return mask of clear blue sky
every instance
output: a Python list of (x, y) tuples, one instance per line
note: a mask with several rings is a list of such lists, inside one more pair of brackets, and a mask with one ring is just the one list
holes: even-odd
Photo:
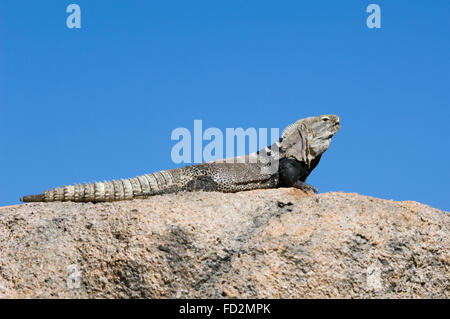
[[(449, 133), (450, 105), (450, 4), (448, 0), (374, 1), (276, 1), (198, 0), (192, 1), (44, 0), (40, 1), (0, 0), (0, 206), (18, 203), (19, 196), (38, 193), (49, 188), (81, 182), (129, 177), (178, 166), (171, 161), (170, 152), (175, 142), (170, 140), (171, 131), (177, 127), (192, 128), (194, 119), (202, 119), (204, 127), (282, 127), (302, 117), (330, 113), (341, 115), (342, 128), (308, 181), (322, 192), (337, 191), (353, 192), (387, 199), (419, 201), (441, 209), (450, 210)], [(379, 4), (382, 11), (382, 30), (366, 28), (366, 7), (371, 3)], [(66, 28), (66, 6), (76, 2), (81, 8), (82, 29)]]

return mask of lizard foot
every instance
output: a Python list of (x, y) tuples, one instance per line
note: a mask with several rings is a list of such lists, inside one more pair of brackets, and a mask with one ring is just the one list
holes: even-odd
[(310, 191), (316, 194), (318, 193), (318, 189), (313, 186), (300, 181), (298, 181), (292, 186), (298, 189), (300, 189), (306, 191)]

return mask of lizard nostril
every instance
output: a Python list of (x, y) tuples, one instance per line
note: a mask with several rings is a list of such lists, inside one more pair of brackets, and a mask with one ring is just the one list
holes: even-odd
[(340, 128), (340, 122), (336, 122), (334, 126), (336, 130), (339, 130)]

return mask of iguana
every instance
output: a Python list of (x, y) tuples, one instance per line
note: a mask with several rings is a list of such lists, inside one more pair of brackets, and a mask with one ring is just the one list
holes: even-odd
[(316, 117), (311, 117), (299, 120), (285, 128), (279, 141), (264, 149), (248, 155), (204, 163), (153, 173), (119, 181), (78, 184), (48, 190), (41, 194), (21, 197), (22, 202), (42, 202), (63, 201), (86, 202), (104, 202), (144, 198), (154, 195), (180, 192), (185, 191), (208, 191), (233, 192), (258, 189), (282, 187), (293, 187), (318, 192), (314, 187), (305, 183), (306, 179), (319, 162), (322, 155), (329, 147), (333, 136), (340, 128), (340, 118), (336, 115), (324, 115)]

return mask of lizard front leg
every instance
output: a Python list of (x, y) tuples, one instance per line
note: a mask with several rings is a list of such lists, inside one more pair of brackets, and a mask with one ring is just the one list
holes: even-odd
[(309, 174), (308, 168), (306, 164), (292, 159), (285, 159), (280, 162), (280, 178), (281, 186), (294, 187), (303, 190), (311, 191), (315, 193), (319, 193), (318, 192), (317, 188), (304, 182)]

